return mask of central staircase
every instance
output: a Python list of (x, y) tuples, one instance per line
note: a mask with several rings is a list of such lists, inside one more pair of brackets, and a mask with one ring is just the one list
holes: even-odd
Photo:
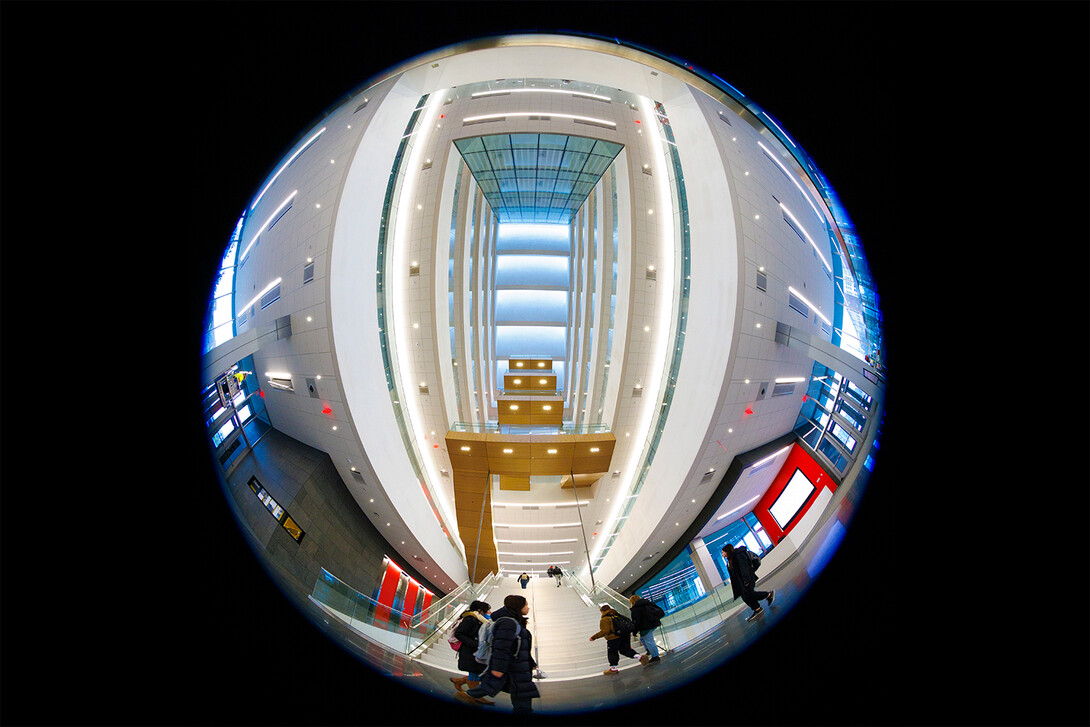
[[(599, 631), (601, 614), (598, 605), (588, 601), (563, 578), (563, 585), (558, 587), (553, 577), (532, 578), (525, 591), (514, 577), (500, 579), (495, 589), (482, 597), (494, 611), (502, 607), (504, 597), (513, 594), (524, 595), (529, 603), (528, 628), (533, 636), (534, 658), (538, 665), (538, 677), (553, 681), (599, 676), (608, 668), (605, 640), (601, 638), (592, 642), (588, 638)], [(417, 658), (423, 663), (457, 673), (457, 657), (443, 638), (439, 638)], [(622, 669), (640, 667), (639, 660), (621, 655), (618, 667)], [(638, 656), (645, 651), (637, 638), (632, 637), (631, 642)]]

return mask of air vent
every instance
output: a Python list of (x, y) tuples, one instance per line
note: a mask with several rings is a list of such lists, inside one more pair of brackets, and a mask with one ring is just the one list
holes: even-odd
[(291, 379), (271, 377), (267, 381), (271, 388), (287, 391), (294, 392), (294, 386)]
[(316, 399), (320, 398), (317, 388), (316, 379), (312, 378), (306, 378), (307, 389), (311, 397)]
[(540, 510), (539, 506), (525, 505), (523, 505), (522, 508), (524, 510)]
[(421, 395), (429, 395), (429, 387), (426, 385), (418, 387), (419, 393)]
[(280, 299), (280, 285), (278, 284), (260, 298), (260, 308), (263, 310), (275, 302)]
[(789, 292), (789, 306), (805, 318), (809, 318), (809, 307), (795, 295)]
[(540, 115), (532, 115), (527, 117), (528, 119), (534, 121), (550, 121), (552, 116)]
[(314, 275), (315, 264), (312, 262), (305, 265), (303, 269), (303, 283), (304, 285), (313, 281)]
[(657, 281), (657, 271), (653, 270), (646, 270), (646, 279), (652, 281)]
[(420, 265), (411, 265), (409, 269), (409, 273), (410, 277), (419, 276), (420, 272)]
[(632, 395), (634, 397), (642, 397), (642, 387), (637, 386), (633, 388)]
[(789, 345), (792, 329), (789, 325), (779, 322), (777, 322), (775, 337), (775, 342), (785, 345)]
[(506, 117), (489, 117), (485, 118), (479, 118), (475, 120), (469, 121), (463, 121), (463, 126), (482, 124), (504, 121), (506, 121)]
[(759, 291), (767, 292), (767, 274), (762, 271), (757, 271), (756, 280), (756, 286)]
[(831, 330), (829, 326), (824, 322), (821, 323), (821, 328), (822, 332), (826, 335), (831, 335)]
[(732, 124), (728, 118), (721, 112), (719, 112), (719, 119), (724, 122), (729, 126), (732, 126)]
[(430, 160), (426, 160), (423, 164), (421, 168), (422, 170), (426, 170), (432, 168), (432, 163)]
[(714, 474), (714, 470), (704, 473), (701, 479), (701, 483), (706, 482), (713, 478)]
[(774, 397), (785, 396), (794, 394), (795, 384), (791, 383), (792, 384), (776, 384), (773, 389), (771, 396)]
[(592, 126), (600, 128), (615, 130), (617, 126), (614, 124), (602, 123), (598, 123), (581, 119), (573, 119), (574, 123)]
[(364, 100), (362, 103), (357, 106), (353, 113), (356, 113), (365, 108), (366, 108), (368, 104), (368, 100)]
[(352, 470), (352, 475), (355, 480), (363, 484), (365, 481), (362, 473), (356, 470)]
[(649, 176), (653, 176), (652, 173), (652, 169), (651, 171), (650, 165), (645, 165), (642, 169), (643, 173)]

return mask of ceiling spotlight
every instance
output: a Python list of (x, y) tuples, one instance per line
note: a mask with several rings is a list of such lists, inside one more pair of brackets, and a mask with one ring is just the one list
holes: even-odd
[(551, 405), (544, 405), (543, 408), (544, 411), (551, 411)]
[(555, 454), (557, 453), (557, 449), (551, 449), (547, 450), (548, 454)]
[(509, 454), (513, 453), (513, 449), (507, 448), (506, 448), (502, 451), (506, 454)]
[(463, 446), (459, 449), (461, 449), (461, 451), (470, 451), (470, 447), (468, 446)]
[(514, 379), (513, 382), (515, 385), (521, 384), (521, 379)]
[(590, 452), (594, 453), (599, 452), (599, 448), (597, 447), (592, 447), (591, 449), (590, 447)]
[(510, 410), (518, 410), (518, 405), (510, 405)]
[(539, 379), (539, 384), (546, 384), (548, 380), (544, 379)]
[(523, 363), (521, 362), (517, 362), (516, 365), (516, 367), (523, 367)]

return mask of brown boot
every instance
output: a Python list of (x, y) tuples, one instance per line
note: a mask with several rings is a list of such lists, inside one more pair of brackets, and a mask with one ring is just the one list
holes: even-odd
[(450, 678), (450, 680), (458, 691), (462, 691), (463, 686), (467, 685), (468, 679), (467, 677), (457, 677), (455, 678)]
[[(474, 698), (476, 702), (486, 705), (494, 705), (495, 702), (484, 697), (477, 697), (479, 698)], [(470, 689), (476, 688), (481, 682), (467, 681), (466, 686)]]

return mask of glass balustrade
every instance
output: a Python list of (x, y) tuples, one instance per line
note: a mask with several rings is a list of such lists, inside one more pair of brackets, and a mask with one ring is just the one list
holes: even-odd
[(356, 590), (323, 568), (309, 598), (326, 612), (345, 623), (354, 631), (370, 641), (409, 656), (418, 656), (435, 641), (453, 619), (461, 615), (470, 602), (493, 589), (499, 576), (491, 572), (479, 585), (466, 581), (442, 598), (415, 614), (401, 611), (380, 603)]

